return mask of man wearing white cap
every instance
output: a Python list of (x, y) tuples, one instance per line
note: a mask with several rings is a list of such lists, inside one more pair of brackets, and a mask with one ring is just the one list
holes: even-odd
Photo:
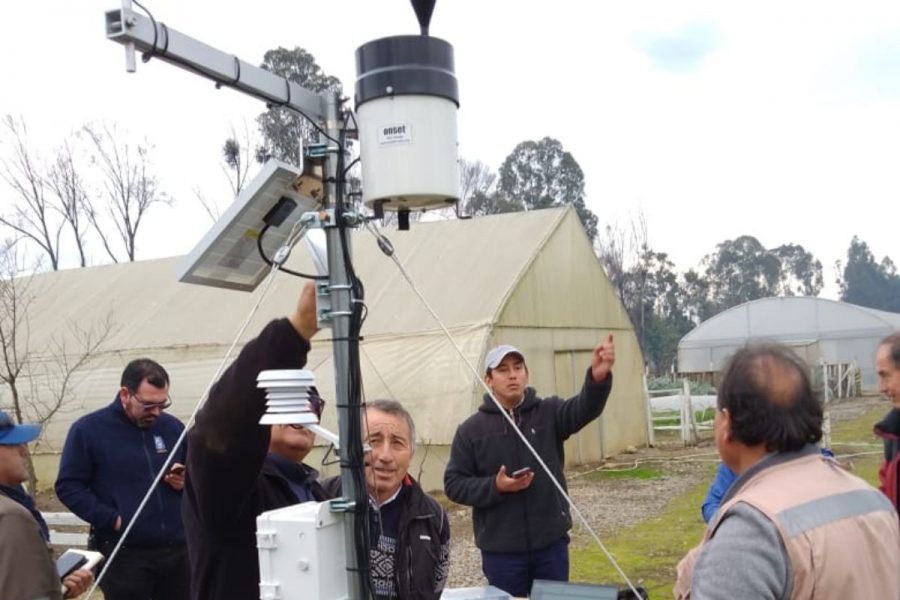
[[(516, 596), (527, 596), (534, 579), (568, 581), (568, 532), (571, 522), (568, 505), (489, 395), (485, 394), (484, 401), (477, 412), (460, 425), (453, 440), (450, 459), (444, 477), (445, 492), (451, 501), (472, 506), (475, 541), (482, 553), (483, 571), (490, 584)], [(513, 346), (503, 345), (494, 348), (486, 354), (484, 380), (496, 398), (560, 483), (565, 487), (563, 442), (602, 413), (612, 386), (612, 369), (615, 359), (613, 336), (594, 348), (583, 386), (579, 394), (567, 400), (556, 397), (541, 399), (528, 384), (528, 371), (523, 353)]]
[(21, 600), (73, 598), (87, 590), (93, 580), (93, 574), (85, 569), (77, 569), (60, 582), (49, 545), (49, 532), (45, 521), (36, 508), (33, 500), (20, 485), (28, 479), (28, 444), (38, 437), (42, 426), (35, 424), (15, 424), (5, 411), (0, 411), (0, 541), (0, 593), (5, 600)]

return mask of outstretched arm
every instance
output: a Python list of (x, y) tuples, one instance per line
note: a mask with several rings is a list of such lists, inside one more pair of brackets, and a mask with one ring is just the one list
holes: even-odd
[(193, 504), (198, 515), (210, 526), (224, 524), (240, 510), (252, 489), (268, 450), (270, 427), (258, 424), (265, 411), (265, 390), (258, 388), (256, 379), (260, 371), (270, 369), (295, 369), (304, 367), (310, 346), (307, 336), (312, 336), (316, 330), (315, 289), (309, 282), (303, 289), (296, 309), (290, 317), (269, 322), (257, 338), (248, 343), (211, 390), (208, 401), (199, 414), (189, 439), (186, 474), (186, 501)]
[(579, 394), (561, 403), (557, 416), (557, 430), (562, 439), (566, 439), (573, 434), (577, 432), (601, 414), (611, 391), (612, 383), (612, 368), (615, 362), (615, 347), (613, 335), (609, 334), (607, 339), (596, 346), (592, 351), (590, 368), (588, 368), (583, 386)]

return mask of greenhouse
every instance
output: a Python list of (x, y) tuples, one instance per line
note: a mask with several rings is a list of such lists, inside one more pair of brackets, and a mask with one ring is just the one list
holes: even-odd
[(877, 390), (877, 376), (874, 364), (874, 355), (879, 341), (891, 333), (900, 329), (900, 314), (876, 310), (846, 303), (815, 297), (772, 297), (745, 303), (725, 311), (705, 321), (682, 338), (678, 345), (678, 371), (690, 377), (713, 380), (731, 354), (739, 347), (749, 342), (774, 341), (789, 345), (810, 365), (817, 381), (827, 376), (830, 390), (839, 395)]

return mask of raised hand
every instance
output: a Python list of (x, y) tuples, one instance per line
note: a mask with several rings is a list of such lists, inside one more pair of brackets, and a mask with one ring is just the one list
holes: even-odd
[(289, 318), (290, 322), (298, 333), (308, 342), (318, 329), (318, 322), (316, 310), (316, 297), (315, 286), (313, 282), (307, 282), (302, 289), (296, 310)]
[(615, 362), (615, 346), (612, 334), (609, 334), (608, 339), (595, 347), (592, 353), (591, 362), (591, 370), (593, 380), (598, 383), (603, 381), (608, 377)]

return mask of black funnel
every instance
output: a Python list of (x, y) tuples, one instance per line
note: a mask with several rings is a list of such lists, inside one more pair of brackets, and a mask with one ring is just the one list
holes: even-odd
[(421, 35), (425, 36), (429, 35), (429, 27), (436, 0), (410, 0), (413, 7), (420, 25)]

